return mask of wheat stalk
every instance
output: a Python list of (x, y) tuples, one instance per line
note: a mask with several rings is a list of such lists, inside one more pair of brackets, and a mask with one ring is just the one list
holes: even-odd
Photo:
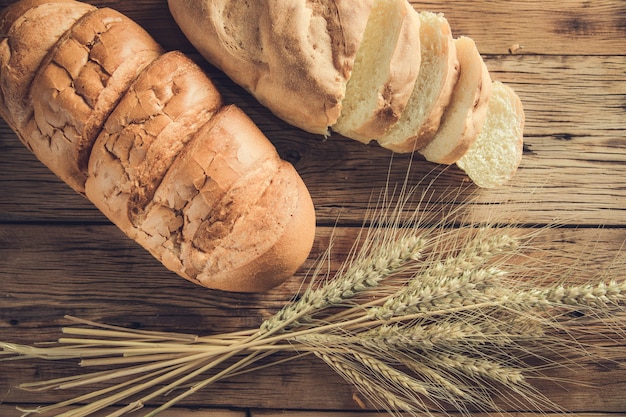
[[(520, 264), (528, 237), (515, 237), (504, 227), (446, 227), (449, 217), (434, 225), (426, 225), (416, 216), (402, 221), (402, 213), (414, 190), (401, 190), (399, 201), (393, 205), (386, 194), (348, 259), (334, 276), (325, 276), (323, 266), (316, 267), (301, 298), (287, 305), (255, 329), (202, 337), (178, 333), (138, 331), (67, 317), (74, 324), (62, 329), (64, 335), (54, 344), (33, 347), (1, 342), (2, 360), (79, 358), (83, 367), (99, 366), (111, 368), (55, 380), (23, 384), (21, 388), (32, 390), (67, 389), (111, 381), (110, 386), (49, 406), (24, 411), (24, 415), (49, 415), (70, 406), (64, 417), (86, 416), (115, 404), (124, 404), (112, 417), (139, 412), (144, 405), (171, 392), (178, 394), (145, 416), (153, 416), (219, 380), (312, 354), (357, 387), (371, 402), (372, 406), (392, 413), (405, 412), (414, 415), (422, 412), (445, 411), (446, 403), (467, 414), (471, 409), (498, 410), (494, 395), (554, 406), (534, 390), (530, 382), (543, 368), (560, 365), (555, 358), (568, 362), (572, 346), (584, 354), (584, 345), (575, 338), (576, 320), (570, 313), (582, 313), (610, 324), (610, 313), (621, 310), (626, 302), (626, 281), (616, 279), (577, 281), (554, 278), (564, 270), (545, 261), (540, 269)], [(544, 362), (543, 366), (528, 366), (527, 358)], [(276, 360), (274, 353), (289, 352), (294, 355)]]

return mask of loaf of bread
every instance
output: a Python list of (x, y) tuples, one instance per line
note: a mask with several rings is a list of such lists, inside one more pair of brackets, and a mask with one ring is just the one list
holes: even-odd
[(144, 247), (169, 269), (191, 281), (210, 288), (229, 291), (254, 292), (270, 289), (291, 276), (308, 257), (315, 234), (315, 212), (308, 190), (293, 166), (281, 159), (273, 145), (238, 107), (223, 105), (221, 95), (201, 68), (180, 52), (163, 50), (148, 33), (127, 17), (109, 8), (98, 8), (72, 0), (21, 0), (5, 8), (0, 16), (0, 114), (26, 146), (59, 177), (94, 204), (127, 235)]
[[(480, 187), (496, 187), (506, 183), (515, 173), (521, 160), (524, 112), (518, 97), (514, 106), (489, 106), (493, 81), (473, 41), (467, 37), (455, 38), (444, 15), (415, 10), (407, 0), (371, 0), (363, 1), (335, 0), (262, 0), (251, 2), (244, 0), (168, 0), (170, 11), (184, 34), (205, 58), (246, 89), (281, 119), (308, 132), (326, 135), (333, 131), (364, 143), (376, 141), (383, 147), (399, 153), (420, 153), (430, 162), (453, 165), (469, 152), (472, 156), (457, 164)], [(492, 119), (501, 111), (500, 117), (515, 124), (495, 135), (507, 145), (492, 147), (494, 134), (486, 131), (478, 142), (489, 109)], [(509, 95), (517, 95), (508, 87)]]

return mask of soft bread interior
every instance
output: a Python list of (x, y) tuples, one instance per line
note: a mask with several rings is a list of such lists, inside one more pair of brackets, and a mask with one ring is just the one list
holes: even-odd
[(449, 103), (452, 90), (458, 77), (458, 64), (454, 42), (448, 22), (443, 15), (429, 12), (420, 12), (420, 19), (421, 65), (417, 81), (407, 106), (400, 119), (389, 131), (378, 140), (382, 146), (397, 152), (412, 152), (420, 149), (428, 143), (438, 128), (443, 112)]
[(450, 104), (444, 113), (440, 127), (433, 139), (429, 144), (419, 151), (426, 159), (434, 163), (451, 164), (460, 158), (474, 142), (481, 129), (486, 115), (491, 89), (491, 79), (488, 71), (472, 39), (464, 37), (454, 40), (459, 61), (460, 75), (454, 88)]
[(520, 99), (510, 87), (498, 81), (494, 81), (486, 118), (482, 129), (475, 142), (464, 156), (457, 161), (457, 165), (464, 170), (476, 185), (485, 188), (493, 188), (503, 184), (512, 178), (521, 160), (523, 149), (523, 130), (525, 119), (524, 113)]
[(352, 74), (347, 84), (340, 117), (332, 128), (337, 132), (347, 137), (367, 143), (381, 135), (395, 122), (406, 105), (416, 80), (420, 65), (419, 40), (419, 20), (411, 5), (404, 0), (375, 0), (373, 5), (360, 46), (356, 55)]

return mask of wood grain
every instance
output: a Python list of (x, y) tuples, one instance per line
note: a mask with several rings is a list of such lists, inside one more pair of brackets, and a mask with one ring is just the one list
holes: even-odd
[[(9, 256), (3, 270), (3, 308), (0, 312), (0, 336), (13, 342), (33, 344), (57, 339), (66, 314), (101, 322), (135, 328), (171, 331), (203, 335), (254, 328), (289, 300), (307, 277), (302, 274), (271, 292), (260, 295), (232, 294), (205, 290), (200, 298), (189, 296), (197, 293), (195, 286), (163, 270), (158, 263), (111, 225), (4, 225), (0, 230), (0, 241), (12, 244), (3, 246), (3, 252)], [(225, 381), (207, 389), (203, 395), (190, 398), (184, 405), (201, 406), (211, 397), (211, 405), (226, 407), (308, 409), (356, 409), (355, 391), (323, 364), (312, 360), (300, 360), (255, 373), (254, 378), (240, 377)], [(555, 386), (549, 381), (537, 381), (537, 386), (553, 400), (573, 411), (587, 411), (591, 402), (595, 411), (612, 411), (626, 409), (622, 394), (626, 389), (626, 367), (622, 366), (623, 356), (613, 358), (614, 363), (590, 357), (573, 368), (549, 372), (549, 377), (572, 381)], [(570, 265), (578, 263), (585, 273), (599, 274), (611, 266), (617, 269), (626, 267), (626, 260), (615, 258), (615, 242), (626, 240), (626, 229), (571, 229), (545, 230), (534, 242), (537, 248), (558, 249), (552, 261)], [(23, 381), (54, 378), (79, 370), (71, 360), (61, 363), (25, 362), (3, 363), (4, 372), (0, 376), (0, 387), (12, 387)], [(359, 229), (344, 227), (339, 230), (320, 227), (311, 259), (319, 256), (334, 235), (336, 255), (330, 265), (331, 271), (338, 268), (342, 258), (355, 239)], [(4, 401), (8, 403), (39, 403), (41, 394), (7, 389)], [(599, 327), (587, 342), (593, 345), (603, 343), (603, 332)], [(45, 394), (46, 401), (63, 400), (67, 394), (58, 391)], [(625, 341), (615, 341), (621, 346), (626, 347)], [(626, 324), (626, 315), (618, 322)], [(600, 402), (599, 393), (605, 394)], [(311, 267), (313, 260), (304, 269)], [(576, 395), (570, 398), (573, 389)]]
[[(179, 407), (175, 409), (165, 411), (158, 416), (163, 417), (249, 417), (245, 410), (240, 411), (225, 409), (211, 409), (189, 408)], [(0, 414), (4, 417), (18, 417), (24, 414), (11, 405), (4, 405), (0, 404)], [(118, 408), (111, 407), (91, 415), (94, 417), (104, 417), (108, 416), (113, 412), (118, 410)], [(154, 407), (146, 407), (140, 410), (146, 413), (154, 409)], [(61, 410), (65, 411), (66, 409)]]
[[(503, 58), (488, 57), (487, 63), (494, 77), (510, 84), (518, 91), (524, 103), (527, 116), (524, 158), (514, 181), (495, 191), (473, 190), (483, 203), (490, 202), (504, 205), (517, 221), (532, 223), (548, 223), (557, 219), (573, 224), (625, 225), (626, 219), (622, 211), (626, 197), (626, 128), (622, 120), (626, 112), (626, 57), (584, 57), (508, 56)], [(416, 156), (395, 155), (375, 145), (368, 146), (334, 135), (327, 139), (304, 133), (277, 119), (221, 74), (213, 72), (213, 77), (228, 101), (244, 108), (277, 147), (281, 155), (295, 165), (309, 188), (317, 208), (319, 222), (326, 225), (334, 223), (339, 215), (346, 221), (358, 222), (364, 215), (373, 195), (388, 184), (402, 184), (408, 176), (411, 184), (423, 189), (436, 177), (429, 189), (436, 190), (434, 199), (442, 204), (449, 200), (450, 189), (463, 185), (467, 177), (456, 167), (438, 167)], [(98, 211), (87, 201), (76, 195), (33, 157), (2, 122), (0, 126), (2, 171), (0, 175), (0, 194), (13, 196), (0, 202), (0, 220), (34, 221), (57, 216), (67, 216), (68, 220), (104, 220)], [(50, 190), (46, 199), (39, 199), (36, 186)]]
[[(369, 209), (382, 191), (407, 183), (415, 189), (415, 199), (404, 208), (407, 216), (418, 210), (420, 216), (436, 219), (442, 211), (464, 204), (459, 223), (498, 222), (525, 231), (552, 224), (537, 240), (538, 252), (590, 276), (605, 272), (623, 280), (626, 219), (626, 3), (621, 0), (567, 0), (555, 3), (536, 0), (411, 1), (416, 8), (441, 12), (449, 19), (454, 34), (474, 37), (493, 78), (509, 83), (521, 96), (526, 112), (524, 159), (513, 182), (496, 190), (476, 190), (457, 167), (441, 167), (409, 155), (394, 155), (375, 145), (366, 146), (334, 134), (326, 140), (286, 125), (199, 56), (170, 18), (165, 0), (93, 0), (93, 5), (114, 7), (139, 22), (167, 49), (184, 50), (210, 75), (228, 102), (241, 106), (275, 144), (282, 157), (294, 164), (312, 193), (318, 218), (318, 229), (311, 257), (293, 279), (266, 294), (234, 294), (201, 289), (173, 274), (112, 225), (89, 202), (61, 182), (29, 153), (5, 124), (0, 120), (0, 340), (32, 344), (57, 339), (66, 314), (123, 326), (147, 329), (208, 334), (253, 328), (295, 296), (307, 280), (307, 271), (335, 238), (329, 272), (337, 269), (352, 245)], [(215, 384), (164, 415), (187, 417), (276, 417), (280, 415), (340, 417), (372, 417), (377, 414), (360, 409), (363, 404), (371, 408), (352, 387), (322, 364), (312, 360), (299, 360)], [(535, 381), (537, 388), (558, 404), (585, 417), (626, 416), (626, 338), (608, 338), (608, 329), (589, 319), (586, 340), (593, 349), (610, 343), (617, 353), (609, 360), (587, 357), (575, 367), (550, 371), (545, 380)], [(14, 389), (19, 382), (71, 375), (78, 370), (73, 362), (0, 361), (0, 416), (17, 416), (15, 405), (42, 405), (65, 398), (62, 392), (30, 393)], [(529, 410), (507, 408), (519, 417), (543, 414), (562, 417), (546, 407)], [(626, 332), (626, 317), (619, 315), (615, 327)], [(1, 8), (13, 0), (0, 0)], [(429, 205), (417, 204), (425, 198)]]

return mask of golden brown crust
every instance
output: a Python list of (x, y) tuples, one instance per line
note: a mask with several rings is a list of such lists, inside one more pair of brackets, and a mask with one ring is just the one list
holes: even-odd
[(74, 3), (74, 0), (22, 0), (11, 4), (4, 8), (0, 13), (0, 37), (4, 38), (7, 36), (11, 27), (16, 20), (22, 16), (29, 10), (46, 3)]
[(39, 132), (38, 138), (31, 137), (28, 144), (34, 152), (50, 169), (79, 193), (83, 193), (89, 155), (92, 145), (104, 122), (130, 84), (141, 70), (164, 52), (148, 33), (125, 16), (111, 9), (103, 8), (86, 15), (75, 24), (70, 31), (55, 47), (49, 63), (42, 67), (33, 83), (31, 93), (37, 99), (33, 100), (34, 116)]
[[(279, 158), (273, 146), (241, 110), (233, 106), (228, 106), (219, 111), (209, 123), (201, 128), (190, 143), (175, 161), (156, 193), (153, 202), (146, 211), (146, 217), (136, 240), (161, 259), (163, 263), (183, 276), (208, 287), (231, 291), (263, 291), (288, 278), (302, 263), (310, 251), (315, 231), (315, 218), (310, 197), (296, 171), (288, 164)], [(165, 229), (161, 222), (165, 218), (169, 226)]]
[(67, 0), (54, 2), (38, 0), (29, 1), (14, 3), (3, 11), (2, 23), (4, 35), (0, 43), (0, 96), (2, 100), (0, 104), (0, 115), (16, 130), (23, 129), (29, 122), (33, 115), (32, 99), (30, 93), (32, 81), (51, 50), (61, 37), (82, 17), (88, 13), (94, 11), (96, 7)]
[(109, 117), (91, 152), (86, 190), (88, 198), (124, 231), (130, 234), (133, 227), (141, 223), (145, 208), (152, 199), (157, 188), (176, 157), (200, 127), (207, 123), (222, 104), (221, 96), (213, 84), (198, 66), (180, 52), (168, 52), (157, 59), (140, 74)]
[(327, 134), (329, 126), (335, 123), (340, 114), (346, 83), (350, 76), (354, 60), (371, 8), (371, 0), (352, 1), (348, 0), (320, 1), (299, 0), (295, 1), (257, 1), (169, 0), (169, 6), (173, 16), (187, 37), (205, 58), (250, 92), (263, 104), (284, 120), (309, 132)]
[[(216, 268), (217, 265), (211, 262), (206, 263), (207, 267), (196, 277), (203, 285), (230, 291), (256, 292), (265, 291), (282, 283), (286, 277), (293, 275), (306, 259), (311, 249), (315, 235), (315, 222), (306, 219), (315, 219), (314, 208), (307, 188), (290, 164), (281, 161), (278, 172), (274, 175), (266, 190), (252, 207), (252, 211), (247, 216), (248, 221), (237, 225), (227, 244), (211, 257), (218, 260), (220, 254), (227, 255), (233, 253), (227, 248), (233, 244), (240, 248), (239, 242), (249, 242), (254, 236), (250, 232), (251, 228), (263, 225), (260, 238), (267, 237), (271, 238), (271, 245), (253, 238), (254, 247), (250, 246), (244, 249), (260, 256), (251, 258), (243, 255), (237, 258), (232, 268)], [(265, 250), (259, 250), (258, 243), (264, 243), (263, 248), (270, 246)], [(289, 190), (288, 194), (283, 190)]]
[(308, 190), (293, 167), (279, 158), (274, 147), (247, 116), (236, 106), (223, 107), (204, 124), (177, 126), (180, 134), (191, 137), (155, 184), (152, 198), (146, 199), (145, 205), (137, 206), (133, 200), (139, 193), (137, 182), (141, 173), (153, 161), (139, 158), (133, 163), (126, 153), (116, 153), (112, 150), (117, 146), (125, 149), (119, 138), (101, 136), (95, 145), (86, 189), (88, 197), (123, 231), (150, 252), (168, 268), (188, 280), (210, 288), (242, 292), (264, 291), (277, 285), (292, 275), (308, 256), (315, 234), (315, 214)]

